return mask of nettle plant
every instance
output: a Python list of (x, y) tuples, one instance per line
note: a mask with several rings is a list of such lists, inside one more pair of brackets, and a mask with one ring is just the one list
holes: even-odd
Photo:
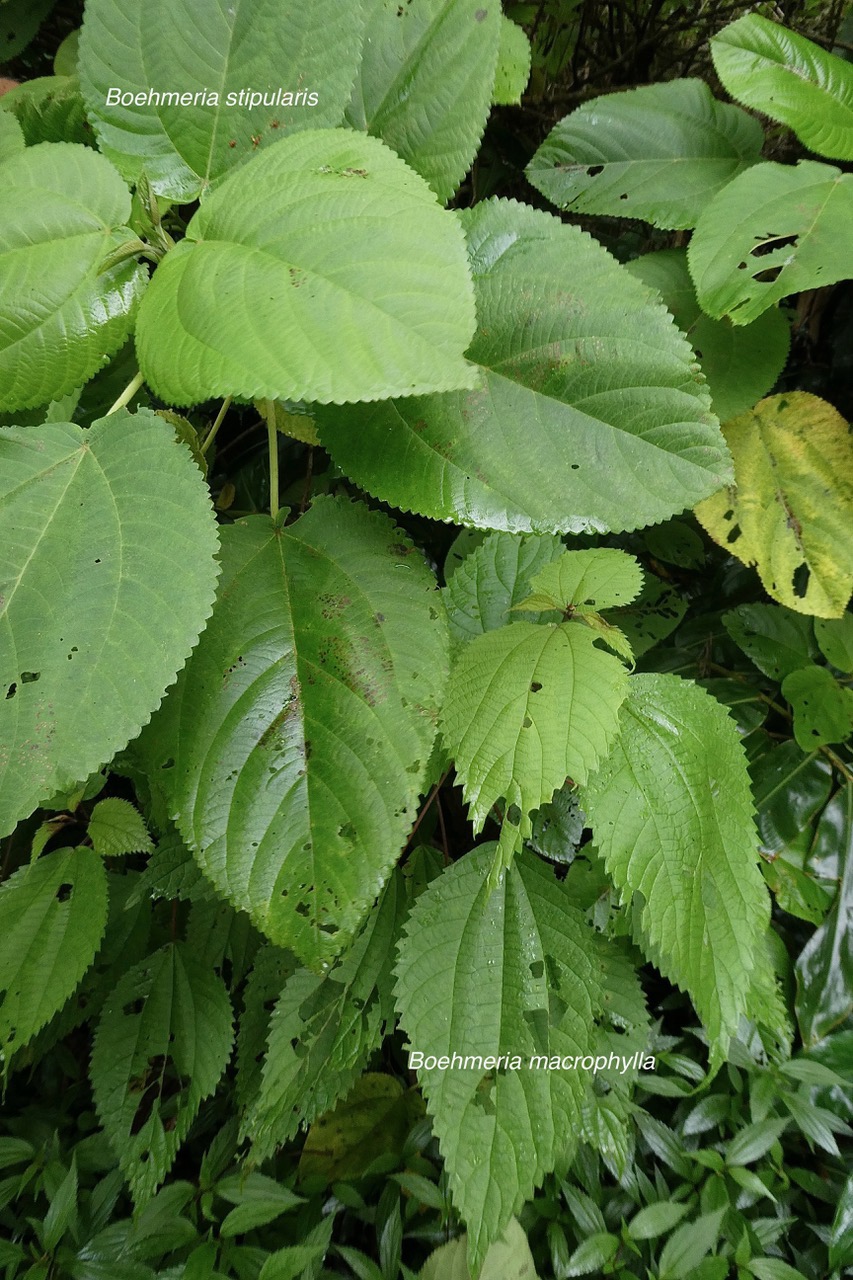
[[(235, 1011), (222, 971), (226, 953), (239, 991), (235, 1101), (250, 1163), (257, 1164), (346, 1096), (398, 1020), (406, 1045), (430, 1058), (632, 1055), (654, 1043), (637, 969), (647, 959), (694, 1001), (714, 1074), (745, 1018), (759, 1026), (778, 1015), (768, 887), (760, 867), (746, 757), (729, 710), (702, 686), (668, 671), (635, 672), (635, 661), (679, 624), (678, 596), (616, 539), (693, 507), (709, 535), (751, 567), (795, 622), (823, 619), (785, 691), (807, 744), (840, 743), (851, 730), (849, 597), (853, 583), (848, 427), (833, 407), (804, 391), (768, 397), (789, 349), (783, 298), (851, 274), (853, 178), (824, 162), (764, 163), (759, 121), (689, 79), (588, 101), (555, 128), (529, 166), (530, 182), (561, 210), (639, 218), (691, 241), (622, 265), (584, 231), (543, 210), (503, 198), (446, 209), (473, 162), (492, 103), (519, 99), (530, 50), (494, 0), (217, 4), (88, 0), (78, 56), (58, 108), (15, 90), (0, 115), (0, 375), (2, 508), (0, 828), (26, 835), (27, 853), (0, 887), (0, 1043), (6, 1075), (88, 1019), (96, 1026), (90, 1076), (98, 1113), (138, 1206), (150, 1200), (232, 1057)], [(422, 1068), (419, 1077), (475, 1269), (549, 1171), (567, 1169), (579, 1139), (611, 1155), (629, 1124), (636, 1071), (511, 1070)], [(715, 68), (731, 96), (789, 128), (818, 155), (853, 160), (853, 69), (806, 41), (753, 14), (714, 39)], [(243, 514), (207, 487), (216, 436), (228, 414), (254, 404), (268, 426), (270, 514)], [(450, 863), (412, 837), (420, 808), (453, 769), (481, 844)], [(279, 447), (288, 435), (328, 451), (342, 479), (310, 502), (279, 507)], [(603, 933), (577, 878), (554, 866), (550, 827), (573, 850), (587, 832), (618, 909)], [(399, 511), (463, 527), (442, 578), (378, 501)], [(227, 96), (281, 85), (317, 93), (318, 103), (249, 110)], [(92, 416), (134, 339), (137, 374)], [(135, 790), (96, 801), (109, 770)], [(150, 925), (161, 900), (174, 902), (170, 931)], [(170, 103), (168, 94), (205, 88), (202, 102)]]

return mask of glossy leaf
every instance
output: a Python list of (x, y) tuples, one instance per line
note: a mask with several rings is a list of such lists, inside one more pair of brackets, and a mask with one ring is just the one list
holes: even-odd
[(703, 80), (679, 79), (598, 97), (582, 105), (556, 125), (534, 156), (526, 171), (531, 183), (558, 208), (581, 214), (602, 214), (643, 219), (665, 229), (693, 227), (706, 203), (742, 170), (759, 160), (763, 139), (759, 123), (737, 107), (715, 101)]
[(169, 403), (186, 405), (223, 395), (331, 402), (366, 400), (472, 386), (476, 373), (462, 358), (474, 328), (474, 305), (462, 234), (454, 216), (441, 210), (425, 183), (380, 141), (345, 130), (311, 130), (283, 140), (212, 193), (189, 222), (186, 239), (170, 251), (156, 272), (139, 315), (136, 343), (141, 367), (154, 390)]
[(338, 954), (364, 918), (398, 856), (412, 822), (434, 739), (438, 704), (446, 678), (448, 636), (435, 583), (422, 558), (386, 516), (347, 501), (320, 498), (296, 524), (277, 530), (266, 517), (250, 518), (222, 530), (222, 583), (215, 612), (188, 664), (142, 744), (147, 770), (163, 780), (180, 830), (210, 880), (273, 941), (292, 950), (313, 968)]
[(84, 431), (70, 423), (0, 431), (0, 577), (3, 581), (0, 640), (0, 765), (0, 831), (7, 832), (38, 804), (96, 770), (142, 728), (194, 645), (212, 604), (218, 567), (214, 559), (218, 537), (208, 494), (194, 462), (166, 423), (146, 410), (133, 415), (121, 410)]
[(817, 746), (845, 741), (853, 732), (853, 691), (840, 685), (831, 672), (824, 668), (812, 664), (788, 675), (782, 685), (782, 694), (792, 707), (794, 736), (802, 751), (809, 751)]
[(413, 4), (391, 0), (364, 0), (366, 19), (364, 51), (347, 114), (348, 124), (381, 138), (426, 179), (443, 203), (450, 198), (469, 169), (480, 143), (491, 103), (502, 21), (498, 0), (420, 0)]
[(0, 222), (0, 410), (25, 409), (61, 397), (94, 375), (127, 338), (148, 275), (133, 259), (102, 271), (103, 259), (133, 235), (124, 225), (130, 216), (130, 192), (108, 161), (86, 147), (44, 144), (27, 148), (3, 163), (3, 201)]
[(839, 1269), (853, 1264), (853, 1172), (847, 1178), (835, 1213), (829, 1245), (830, 1266)]
[[(342, 6), (331, 0), (313, 0), (309, 7), (292, 0), (151, 0), (142, 8), (132, 0), (88, 0), (80, 45), (80, 69), (87, 109), (101, 148), (127, 178), (135, 182), (144, 169), (154, 191), (178, 201), (188, 202), (264, 148), (297, 131), (340, 124), (360, 57), (363, 15), (358, 1)], [(143, 99), (123, 105), (114, 99), (123, 92)], [(250, 93), (266, 95), (266, 100), (247, 99)]]
[(664, 519), (719, 487), (729, 476), (729, 461), (689, 348), (659, 304), (589, 236), (547, 214), (507, 201), (488, 201), (463, 214), (477, 296), (479, 329), (467, 356), (480, 369), (481, 385), (471, 392), (398, 400), (374, 406), (322, 412), (317, 421), (321, 438), (339, 464), (357, 483), (394, 505), (436, 518), (515, 532), (572, 532), (622, 530)]
[(755, 567), (767, 592), (775, 599), (796, 612), (832, 618), (841, 616), (853, 591), (853, 465), (850, 458), (848, 425), (832, 405), (809, 393), (799, 391), (765, 398), (753, 411), (727, 423), (723, 430), (734, 458), (735, 484), (697, 506), (696, 515), (715, 541), (746, 564)]
[(97, 1112), (138, 1206), (148, 1202), (169, 1171), (203, 1099), (214, 1091), (226, 1066), (232, 1043), (232, 1017), (229, 996), (221, 979), (203, 966), (184, 945), (168, 944), (126, 972), (105, 1004), (95, 1038), (90, 1071)]
[(853, 784), (848, 782), (841, 792), (838, 801), (839, 813), (838, 844), (842, 854), (841, 878), (835, 902), (826, 921), (810, 938), (796, 962), (797, 990), (796, 1013), (805, 1048), (815, 1045), (846, 1020), (853, 1011), (853, 877)]
[[(538, 1060), (601, 1053), (598, 1019), (604, 1028), (613, 1016), (610, 990), (628, 984), (637, 1025), (644, 1022), (642, 1002), (632, 974), (608, 944), (591, 930), (552, 871), (532, 855), (520, 854), (493, 893), (486, 884), (494, 846), (485, 845), (452, 864), (416, 902), (399, 950), (397, 1002), (410, 1049), (439, 1058), (459, 1055), (463, 1065), (419, 1069), (419, 1075), (446, 1164), (453, 1201), (468, 1226), (468, 1258), (474, 1269), (548, 1171), (571, 1154), (583, 1098), (591, 1084), (588, 1072), (529, 1066), (531, 1054)], [(499, 1071), (481, 1061), (489, 1056), (520, 1055), (521, 1067)], [(424, 947), (430, 950), (430, 979), (425, 982)]]
[(701, 309), (714, 318), (728, 316), (736, 326), (748, 325), (786, 296), (832, 284), (853, 274), (850, 263), (853, 250), (853, 175), (841, 173), (837, 168), (804, 159), (793, 166), (769, 162), (756, 165), (732, 181), (703, 209), (687, 254)]
[(711, 48), (715, 70), (726, 90), (739, 102), (791, 128), (808, 149), (818, 154), (841, 160), (853, 160), (853, 69), (848, 62), (800, 35), (755, 13), (750, 13), (732, 23), (711, 39)]
[(853, 613), (848, 611), (839, 618), (830, 620), (826, 619), (817, 619), (814, 624), (816, 640), (822, 652), (830, 664), (845, 674), (853, 673)]
[(729, 635), (762, 673), (779, 682), (793, 672), (811, 663), (815, 653), (815, 647), (811, 621), (799, 614), (779, 606), (758, 603), (742, 605), (723, 614), (723, 623)]
[(581, 791), (581, 801), (610, 874), (623, 895), (642, 895), (641, 921), (660, 970), (689, 993), (710, 1037), (713, 1058), (720, 1060), (745, 1008), (757, 945), (769, 916), (769, 899), (759, 871), (746, 762), (732, 721), (714, 699), (690, 683), (669, 675), (634, 676), (620, 716), (621, 731), (608, 757)]
[(47, 1023), (73, 992), (94, 959), (107, 922), (107, 879), (100, 857), (91, 850), (81, 847), (54, 852), (20, 868), (0, 886), (0, 1057), (4, 1075), (10, 1058)]
[(785, 366), (790, 342), (790, 327), (785, 315), (777, 308), (768, 309), (749, 326), (735, 330), (729, 318), (713, 319), (701, 311), (688, 267), (686, 249), (668, 249), (642, 255), (628, 264), (628, 270), (646, 284), (657, 290), (678, 326), (690, 341), (709, 386), (714, 411), (722, 422), (751, 409), (759, 399), (770, 391)]
[(815, 751), (805, 754), (795, 742), (789, 740), (774, 748), (756, 760), (751, 766), (760, 848), (767, 854), (776, 855), (795, 842), (810, 825), (828, 799), (832, 783), (832, 770), (829, 762)]

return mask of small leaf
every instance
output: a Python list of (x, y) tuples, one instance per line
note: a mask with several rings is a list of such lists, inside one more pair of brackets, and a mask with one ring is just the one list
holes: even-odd
[(853, 1172), (846, 1179), (834, 1218), (829, 1245), (829, 1266), (840, 1270), (853, 1264)]
[(782, 1260), (777, 1258), (760, 1258), (749, 1260), (748, 1267), (757, 1280), (807, 1280), (803, 1273)]
[[(516, 535), (508, 533), (491, 533), (465, 558), (449, 578), (443, 591), (452, 639), (463, 642), (489, 631), (519, 620), (517, 606), (530, 592), (531, 577), (542, 567), (563, 554), (565, 548), (561, 539), (554, 535)], [(557, 615), (553, 614), (547, 621), (558, 621)]]
[(636, 1214), (627, 1225), (628, 1232), (632, 1239), (638, 1240), (653, 1239), (671, 1230), (689, 1213), (689, 1205), (670, 1201), (661, 1201), (648, 1206)]
[(557, 207), (574, 213), (603, 214), (643, 219), (665, 229), (692, 228), (706, 203), (741, 171), (759, 160), (763, 141), (761, 126), (741, 109), (715, 100), (703, 80), (680, 79), (598, 97), (576, 109), (555, 127), (529, 163), (526, 174), (534, 186)]
[(797, 959), (795, 968), (797, 983), (796, 1014), (804, 1044), (809, 1049), (841, 1026), (853, 1011), (853, 930), (849, 927), (853, 911), (853, 783), (847, 782), (827, 807), (826, 816), (833, 846), (840, 851), (840, 883), (834, 904), (825, 922), (811, 936)]
[(149, 853), (153, 846), (145, 822), (138, 810), (128, 801), (115, 797), (110, 797), (96, 804), (89, 819), (88, 833), (96, 852), (105, 857), (112, 857), (137, 852)]
[(24, 151), (26, 145), (22, 131), (13, 113), (4, 110), (0, 106), (0, 164)]
[(21, 127), (27, 146), (33, 146), (43, 142), (87, 144), (91, 141), (91, 132), (86, 120), (85, 108), (77, 75), (53, 75), (27, 80), (6, 93), (0, 101), (0, 110), (14, 113)]
[(530, 77), (532, 56), (530, 41), (522, 27), (504, 15), (501, 16), (499, 51), (492, 97), (494, 104), (513, 105), (520, 103)]
[(667, 1241), (660, 1255), (658, 1273), (660, 1280), (688, 1280), (695, 1276), (697, 1268), (719, 1239), (721, 1224), (726, 1212), (724, 1208), (701, 1216), (694, 1221), (679, 1227)]
[(203, 1100), (215, 1090), (230, 1055), (233, 1033), (230, 1001), (222, 980), (205, 967), (181, 944), (168, 944), (126, 972), (105, 1004), (95, 1037), (90, 1072), (99, 1117), (130, 1186), (136, 1205), (146, 1204), (167, 1174)]
[(71, 995), (95, 957), (106, 927), (107, 913), (107, 879), (101, 859), (90, 849), (81, 847), (56, 851), (20, 868), (0, 886), (0, 1057), (5, 1068), (13, 1054), (39, 1031)]
[(274, 1221), (284, 1213), (304, 1202), (300, 1197), (277, 1181), (257, 1172), (251, 1172), (244, 1176), (240, 1175), (220, 1181), (216, 1187), (217, 1194), (236, 1206), (224, 1217), (219, 1229), (222, 1237), (227, 1239), (253, 1230)]
[(42, 1230), (44, 1247), (49, 1252), (53, 1252), (67, 1232), (75, 1233), (77, 1221), (78, 1176), (76, 1162), (76, 1155), (72, 1155), (71, 1166), (51, 1198), (49, 1207), (45, 1216)]
[(853, 613), (848, 611), (839, 618), (833, 619), (816, 619), (814, 625), (815, 635), (819, 648), (830, 664), (845, 674), (853, 673)]
[(726, 1163), (732, 1166), (747, 1165), (761, 1159), (778, 1139), (789, 1123), (787, 1118), (780, 1119), (766, 1119), (740, 1128), (726, 1149)]
[(799, 746), (806, 752), (824, 744), (844, 742), (853, 732), (853, 691), (840, 685), (833, 675), (825, 668), (813, 664), (788, 674), (782, 685), (782, 694), (792, 707), (794, 736)]
[(727, 423), (723, 430), (734, 457), (735, 485), (698, 505), (696, 515), (715, 541), (746, 564), (755, 566), (766, 590), (776, 600), (797, 612), (831, 618), (842, 616), (853, 588), (853, 470), (850, 465), (848, 425), (830, 404), (804, 391), (766, 397), (753, 411)]
[(826, 51), (812, 41), (755, 13), (750, 13), (727, 26), (711, 39), (711, 48), (715, 70), (730, 95), (746, 106), (790, 127), (809, 150), (836, 159), (853, 160), (853, 69), (844, 59)]
[(810, 664), (815, 652), (811, 622), (800, 614), (778, 606), (757, 603), (741, 605), (723, 614), (722, 621), (729, 635), (762, 673), (779, 682), (795, 671)]
[(553, 608), (564, 611), (580, 606), (588, 606), (596, 610), (626, 606), (637, 596), (642, 586), (643, 576), (637, 561), (622, 551), (607, 548), (585, 551), (566, 552), (539, 570), (531, 579), (531, 590), (537, 595), (546, 597)]

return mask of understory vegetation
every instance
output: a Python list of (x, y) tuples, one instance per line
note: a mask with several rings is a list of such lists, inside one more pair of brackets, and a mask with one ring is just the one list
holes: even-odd
[(386, 0), (0, 0), (0, 44), (8, 58), (0, 118), (0, 1275), (6, 1280), (535, 1280), (836, 1280), (853, 1273), (853, 465), (853, 16), (842, 2)]

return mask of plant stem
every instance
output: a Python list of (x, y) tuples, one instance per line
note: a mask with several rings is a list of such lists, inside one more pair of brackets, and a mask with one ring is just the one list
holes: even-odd
[(141, 372), (138, 372), (107, 412), (106, 416), (110, 416), (126, 406), (142, 385), (145, 380)]
[(223, 421), (232, 402), (232, 396), (228, 395), (224, 400), (210, 430), (200, 448), (200, 452), (205, 455), (214, 441)]
[(278, 434), (275, 421), (275, 408), (273, 400), (267, 399), (264, 402), (264, 415), (267, 425), (269, 457), (270, 503), (270, 513), (273, 520), (277, 519), (279, 508), (279, 478), (278, 455)]

